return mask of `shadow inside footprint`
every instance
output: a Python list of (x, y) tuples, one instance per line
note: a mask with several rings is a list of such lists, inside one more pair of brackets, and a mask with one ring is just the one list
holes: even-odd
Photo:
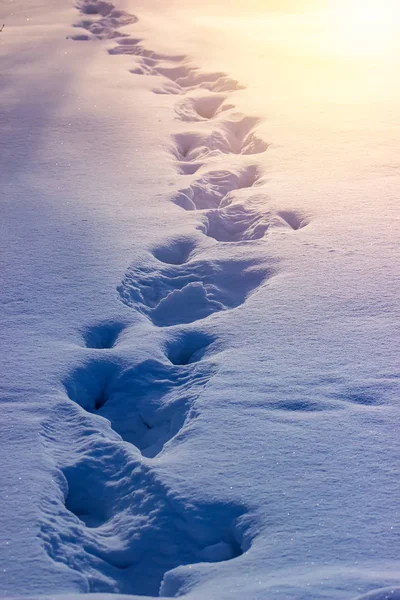
[(218, 208), (231, 192), (237, 190), (250, 188), (257, 185), (260, 179), (259, 171), (257, 165), (250, 165), (237, 172), (220, 170), (216, 171), (211, 171), (193, 183), (187, 188), (179, 191), (173, 196), (172, 201), (185, 210), (194, 210), (213, 209)]
[(285, 223), (290, 226), (293, 230), (297, 230), (306, 226), (309, 222), (307, 218), (303, 215), (297, 212), (293, 211), (286, 210), (282, 210), (277, 213), (278, 217), (280, 217), (283, 221)]
[(107, 497), (107, 490), (102, 479), (97, 471), (92, 468), (90, 462), (84, 461), (70, 467), (64, 469), (63, 473), (66, 479), (68, 489), (65, 504), (66, 508), (72, 513), (89, 528), (96, 528), (102, 525), (112, 516), (109, 510), (110, 503)]
[(155, 325), (162, 327), (193, 322), (204, 318), (216, 312), (234, 308), (243, 303), (253, 290), (257, 289), (261, 284), (273, 275), (272, 269), (253, 260), (237, 260), (213, 261), (197, 260), (176, 267), (144, 268), (131, 267), (118, 289), (121, 299), (127, 305), (138, 309), (148, 315)]
[(122, 439), (138, 448), (144, 456), (152, 458), (160, 452), (166, 443), (180, 431), (189, 415), (195, 417), (194, 403), (214, 373), (214, 365), (209, 362), (184, 367), (149, 359), (123, 370), (117, 365), (104, 360), (92, 361), (86, 365), (78, 368), (68, 377), (64, 383), (68, 397), (87, 411), (105, 418), (110, 422), (112, 428)]
[(92, 15), (99, 15), (104, 17), (108, 15), (114, 8), (113, 4), (109, 3), (104, 0), (80, 0), (76, 3), (78, 8), (83, 14)]
[(293, 211), (281, 211), (277, 213), (272, 210), (268, 210), (269, 198), (264, 194), (254, 195), (244, 201), (239, 197), (235, 198), (234, 191), (222, 201), (219, 208), (202, 212), (203, 223), (199, 228), (206, 235), (220, 242), (232, 242), (249, 241), (261, 239), (270, 231), (283, 228), (297, 230), (309, 224), (306, 217)]
[(253, 129), (257, 123), (259, 119), (240, 115), (240, 118), (228, 120), (220, 123), (213, 130), (204, 133), (197, 130), (189, 132), (179, 133), (174, 136), (174, 145), (171, 149), (171, 153), (175, 156), (178, 161), (194, 162), (211, 158), (221, 157), (227, 154), (246, 155), (259, 154), (265, 152), (270, 145), (260, 138)]
[[(79, 0), (76, 6), (81, 13), (90, 17), (96, 17), (98, 19), (86, 18), (73, 26), (85, 29), (90, 32), (94, 39), (110, 39), (123, 38), (126, 36), (117, 30), (121, 27), (137, 22), (137, 17), (125, 11), (116, 9), (114, 5), (104, 0)], [(90, 39), (90, 36), (76, 35), (71, 38), (77, 40)]]
[(206, 351), (215, 340), (215, 336), (198, 331), (192, 331), (188, 331), (180, 332), (165, 343), (165, 351), (166, 355), (172, 364), (177, 365), (185, 365), (194, 363), (202, 359)]
[(114, 346), (120, 334), (125, 327), (123, 323), (110, 321), (93, 325), (89, 327), (83, 332), (83, 336), (86, 347), (97, 349), (109, 349)]
[(257, 240), (265, 236), (270, 226), (273, 219), (273, 215), (267, 211), (260, 212), (249, 209), (242, 205), (233, 205), (226, 208), (217, 209), (209, 211), (204, 215), (204, 225), (199, 228), (208, 236), (220, 242), (233, 242)]
[(227, 98), (227, 96), (223, 94), (209, 93), (203, 93), (202, 95), (198, 95), (187, 98), (176, 106), (175, 110), (180, 119), (188, 122), (210, 120), (217, 116), (222, 112), (234, 107), (230, 104), (225, 105), (224, 103)]
[(57, 526), (43, 528), (40, 535), (45, 541), (45, 548), (52, 558), (84, 574), (90, 570), (90, 593), (106, 592), (149, 597), (180, 597), (184, 584), (178, 574), (198, 563), (218, 563), (240, 557), (251, 546), (251, 536), (248, 527), (249, 518), (244, 505), (227, 502), (188, 502), (160, 482), (154, 472), (149, 469), (144, 462), (135, 460), (122, 445), (100, 444), (96, 450), (88, 448), (78, 461), (63, 468), (62, 490), (65, 497), (65, 511), (61, 510), (57, 517)]
[(204, 89), (213, 92), (230, 92), (243, 89), (245, 87), (241, 85), (236, 81), (223, 72), (202, 72), (194, 66), (186, 75), (179, 77), (174, 80), (176, 84), (187, 91)]
[(181, 265), (188, 261), (192, 252), (196, 245), (195, 240), (188, 238), (182, 238), (169, 241), (153, 249), (153, 254), (156, 259), (165, 264), (177, 265)]

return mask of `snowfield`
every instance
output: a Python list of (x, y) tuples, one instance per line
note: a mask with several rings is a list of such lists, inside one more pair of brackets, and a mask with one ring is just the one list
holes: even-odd
[[(72, 600), (87, 592), (95, 599), (182, 597), (188, 600), (400, 600), (399, 481), (399, 183), (400, 88), (394, 75), (400, 67), (399, 43), (377, 18), (366, 43), (361, 36), (363, 21), (347, 36), (343, 17), (329, 1), (238, 1), (114, 0), (4, 0), (0, 3), (2, 84), (0, 89), (2, 210), (1, 379), (2, 433), (1, 439), (0, 590), (2, 597)], [(387, 23), (400, 24), (400, 14), (394, 9)]]

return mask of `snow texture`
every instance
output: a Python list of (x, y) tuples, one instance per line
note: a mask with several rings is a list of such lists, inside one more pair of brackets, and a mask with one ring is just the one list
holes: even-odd
[[(16, 0), (7, 10), (1, 42), (4, 78), (0, 101), (3, 118), (1, 174), (3, 198), (2, 398), (4, 436), (2, 440), (1, 589), (2, 596), (74, 599), (84, 592), (99, 600), (121, 597), (183, 597), (189, 600), (399, 600), (398, 475), (398, 340), (393, 332), (398, 318), (395, 214), (399, 175), (391, 137), (385, 130), (385, 155), (365, 153), (365, 137), (383, 134), (358, 123), (355, 108), (341, 137), (332, 125), (309, 128), (313, 107), (302, 108), (295, 74), (269, 87), (268, 101), (257, 88), (264, 53), (281, 47), (247, 34), (247, 49), (235, 47), (242, 18), (253, 22), (253, 3), (231, 14), (230, 3), (204, 5), (204, 11), (221, 11), (211, 25), (199, 2), (185, 8), (178, 3), (84, 0), (74, 3)], [(215, 30), (226, 50), (214, 57)], [(169, 27), (171, 40), (161, 39)]]

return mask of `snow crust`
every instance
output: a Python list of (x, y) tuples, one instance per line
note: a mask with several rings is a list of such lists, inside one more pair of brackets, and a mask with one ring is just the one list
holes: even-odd
[(302, 2), (284, 4), (181, 2), (81, 0), (77, 1), (11, 0), (1, 7), (6, 25), (0, 40), (3, 83), (0, 91), (2, 211), (1, 386), (2, 426), (0, 470), (2, 493), (0, 556), (0, 592), (5, 597), (73, 600), (84, 592), (95, 599), (182, 597), (192, 600), (396, 600), (400, 599), (398, 516), (399, 415), (398, 256), (398, 88), (391, 84), (396, 55), (377, 58), (371, 75), (371, 58), (343, 61), (308, 46), (314, 15)]

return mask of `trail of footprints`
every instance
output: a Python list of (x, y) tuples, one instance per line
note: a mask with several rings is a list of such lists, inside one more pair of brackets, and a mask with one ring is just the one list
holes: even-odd
[[(64, 526), (70, 534), (61, 533), (54, 511), (54, 500), (49, 501), (42, 537), (49, 556), (87, 576), (87, 591), (172, 597), (180, 594), (181, 584), (178, 566), (201, 562), (217, 562), (237, 558), (251, 546), (244, 507), (215, 502), (204, 506), (180, 499), (160, 481), (152, 462), (163, 450), (168, 453), (168, 443), (187, 431), (198, 412), (196, 402), (216, 370), (212, 358), (215, 339), (195, 324), (215, 313), (238, 307), (274, 273), (261, 251), (259, 258), (239, 259), (229, 252), (211, 261), (198, 254), (196, 236), (169, 240), (154, 249), (148, 266), (130, 266), (118, 289), (121, 301), (144, 314), (163, 336), (159, 356), (142, 357), (134, 364), (124, 358), (121, 341), (124, 335), (124, 323), (99, 323), (82, 332), (87, 357), (64, 381), (65, 393), (76, 408), (62, 419), (59, 435), (49, 427), (44, 438), (55, 448), (57, 438), (65, 436), (65, 424), (81, 442), (60, 452), (60, 499)], [(220, 243), (234, 244), (261, 240), (272, 227), (300, 228), (307, 224), (305, 217), (292, 211), (270, 211), (261, 188), (264, 182), (255, 156), (266, 152), (269, 145), (256, 134), (258, 119), (237, 113), (231, 97), (241, 86), (224, 73), (203, 73), (185, 56), (164, 55), (145, 48), (140, 41), (120, 31), (121, 27), (135, 23), (137, 18), (104, 0), (78, 0), (77, 7), (81, 15), (73, 40), (105, 39), (117, 41), (108, 53), (133, 55), (136, 64), (131, 73), (154, 77), (154, 92), (181, 96), (176, 106), (177, 118), (186, 129), (171, 137), (171, 155), (185, 184), (170, 199), (183, 210), (197, 212), (199, 231)], [(230, 169), (221, 169), (219, 163), (224, 157), (233, 163)]]
[(214, 368), (212, 363), (200, 360), (214, 339), (197, 331), (188, 331), (179, 333), (171, 342), (166, 342), (162, 359), (147, 358), (135, 365), (122, 365), (118, 358), (114, 361), (110, 355), (97, 357), (76, 369), (64, 383), (69, 398), (89, 412), (106, 418), (111, 424), (112, 429), (120, 435), (122, 439), (136, 446), (144, 456), (153, 458), (161, 451), (165, 443), (179, 432), (189, 414), (194, 415), (194, 402), (212, 376)]

